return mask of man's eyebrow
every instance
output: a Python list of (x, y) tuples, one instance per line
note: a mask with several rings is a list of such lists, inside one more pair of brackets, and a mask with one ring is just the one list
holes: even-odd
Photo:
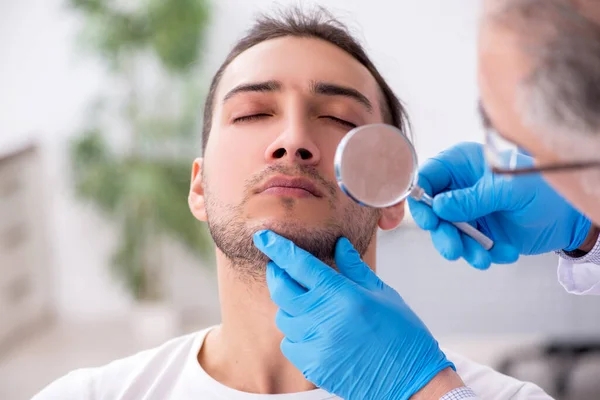
[(485, 110), (481, 101), (482, 100), (478, 100), (478, 106), (477, 106), (480, 118), (483, 125), (485, 129), (493, 128), (491, 121)]
[(272, 92), (281, 90), (282, 85), (281, 82), (274, 80), (267, 81), (261, 82), (256, 82), (241, 84), (237, 86), (231, 90), (224, 96), (223, 103), (225, 102), (237, 94), (247, 92)]
[(329, 96), (342, 96), (350, 98), (362, 104), (366, 109), (370, 114), (374, 108), (368, 98), (357, 90), (352, 88), (335, 84), (324, 82), (319, 82), (315, 81), (311, 83), (311, 92), (317, 94)]

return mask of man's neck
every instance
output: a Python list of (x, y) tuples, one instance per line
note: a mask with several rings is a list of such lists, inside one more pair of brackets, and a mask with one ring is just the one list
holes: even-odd
[(299, 392), (314, 389), (314, 385), (304, 379), (303, 375), (281, 354), (280, 345), (283, 336), (275, 324), (276, 305), (271, 301), (265, 281), (248, 281), (239, 275), (239, 268), (232, 266), (222, 254), (217, 254), (222, 325), (208, 334), (203, 347), (198, 356), (199, 362), (209, 375), (223, 384), (234, 389), (251, 393), (266, 393), (270, 394)]

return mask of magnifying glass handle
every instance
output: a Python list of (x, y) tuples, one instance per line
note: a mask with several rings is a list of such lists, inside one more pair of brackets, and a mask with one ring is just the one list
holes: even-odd
[[(489, 251), (494, 245), (494, 242), (484, 234), (471, 225), (465, 222), (451, 222), (454, 226), (478, 242), (484, 249)], [(431, 197), (420, 188), (417, 191), (416, 196), (412, 196), (421, 201), (431, 207), (433, 206), (433, 201), (432, 197)]]

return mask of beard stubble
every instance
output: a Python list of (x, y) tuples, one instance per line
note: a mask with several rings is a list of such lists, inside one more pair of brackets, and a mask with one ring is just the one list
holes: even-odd
[[(212, 193), (210, 183), (203, 171), (203, 177), (208, 227), (217, 248), (225, 255), (240, 278), (252, 281), (264, 281), (268, 258), (255, 247), (252, 234), (263, 229), (269, 229), (292, 241), (299, 247), (307, 251), (325, 263), (333, 267), (335, 247), (339, 238), (344, 236), (351, 242), (361, 256), (365, 253), (376, 231), (381, 210), (362, 206), (351, 201), (345, 204), (341, 212), (337, 212), (339, 207), (337, 185), (324, 179), (314, 167), (297, 165), (293, 167), (279, 164), (273, 164), (246, 182), (244, 190), (245, 196), (239, 204), (227, 204)], [(280, 199), (285, 211), (285, 218), (274, 222), (266, 223), (253, 222), (245, 217), (244, 210), (247, 203), (254, 194), (253, 190), (261, 182), (276, 173), (293, 177), (302, 176), (310, 179), (326, 189), (324, 195), (328, 201), (331, 215), (318, 226), (306, 226), (293, 215), (299, 199), (286, 197)]]

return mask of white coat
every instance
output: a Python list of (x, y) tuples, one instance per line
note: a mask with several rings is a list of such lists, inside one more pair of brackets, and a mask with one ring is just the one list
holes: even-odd
[(600, 265), (592, 263), (578, 263), (574, 260), (571, 260), (560, 258), (558, 269), (558, 279), (562, 286), (570, 293), (578, 295), (600, 295)]

